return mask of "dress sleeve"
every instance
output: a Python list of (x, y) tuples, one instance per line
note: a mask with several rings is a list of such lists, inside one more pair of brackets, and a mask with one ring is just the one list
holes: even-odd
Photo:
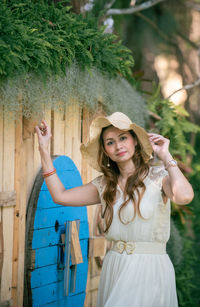
[(99, 193), (100, 201), (101, 199), (101, 204), (103, 204), (106, 202), (103, 199), (104, 184), (103, 183), (103, 175), (102, 175), (98, 177), (97, 177), (90, 182), (94, 185), (95, 185)]
[(159, 166), (154, 166), (150, 168), (150, 174), (149, 176), (152, 181), (157, 185), (159, 186), (160, 190), (162, 190), (162, 182), (164, 177), (168, 175), (168, 172), (165, 170), (164, 165), (157, 165)]

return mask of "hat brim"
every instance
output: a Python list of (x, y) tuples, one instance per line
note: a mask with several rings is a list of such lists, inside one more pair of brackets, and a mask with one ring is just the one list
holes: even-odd
[(99, 139), (102, 129), (111, 125), (121, 130), (126, 131), (132, 130), (136, 134), (139, 143), (141, 147), (141, 152), (144, 162), (146, 163), (151, 159), (153, 150), (147, 133), (143, 128), (130, 121), (118, 121), (114, 118), (110, 117), (99, 116), (91, 123), (90, 130), (90, 141), (86, 144), (82, 144), (80, 148), (83, 158), (87, 159), (90, 166), (97, 170), (97, 171), (101, 171), (100, 167), (99, 167), (97, 159), (99, 150)]

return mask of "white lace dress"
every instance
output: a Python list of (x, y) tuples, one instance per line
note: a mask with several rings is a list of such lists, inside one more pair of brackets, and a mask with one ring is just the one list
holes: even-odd
[[(115, 250), (109, 250), (104, 258), (99, 287), (97, 303), (97, 307), (178, 307), (176, 291), (175, 275), (173, 266), (169, 257), (166, 253), (149, 253), (136, 251), (129, 255), (125, 249), (121, 254)], [(169, 238), (170, 234), (170, 201), (164, 204), (161, 191), (163, 177), (168, 173), (157, 167), (151, 167), (149, 174), (145, 179), (146, 190), (140, 204), (140, 210), (144, 220), (137, 215), (133, 221), (125, 225), (120, 222), (118, 215), (118, 210), (123, 201), (123, 193), (118, 185), (116, 201), (114, 205), (114, 214), (111, 226), (107, 234), (105, 235), (107, 240), (118, 241), (123, 241), (140, 242), (151, 242), (155, 245), (165, 245)], [(98, 188), (102, 206), (104, 210), (105, 204), (102, 195), (104, 189), (103, 176), (99, 176), (91, 182)], [(134, 213), (131, 201), (122, 212), (122, 217), (125, 222), (130, 221)]]

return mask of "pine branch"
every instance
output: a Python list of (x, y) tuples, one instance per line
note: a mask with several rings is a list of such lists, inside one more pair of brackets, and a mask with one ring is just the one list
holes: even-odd
[(200, 78), (198, 79), (193, 83), (192, 84), (188, 84), (179, 89), (175, 91), (169, 96), (165, 99), (170, 99), (173, 95), (180, 91), (184, 90), (188, 90), (200, 85)]
[(139, 5), (132, 7), (131, 7), (124, 9), (109, 9), (106, 13), (106, 15), (123, 15), (132, 14), (149, 8), (161, 2), (166, 1), (164, 0), (149, 0)]

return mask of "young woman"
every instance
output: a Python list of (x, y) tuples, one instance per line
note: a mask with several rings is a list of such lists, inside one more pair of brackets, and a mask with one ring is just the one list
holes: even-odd
[[(147, 134), (144, 129), (135, 124), (123, 113), (117, 112), (107, 117), (103, 116), (97, 117), (92, 123), (90, 129), (90, 141), (85, 145), (81, 145), (81, 152), (88, 160), (91, 166), (104, 173), (91, 182), (80, 187), (66, 190), (57, 176), (48, 150), (51, 134), (44, 120), (43, 127), (37, 125), (36, 130), (38, 137), (44, 178), (54, 201), (60, 205), (81, 206), (102, 203), (102, 216), (105, 222), (105, 237), (112, 242), (112, 246), (104, 258), (99, 287), (97, 307), (178, 307), (177, 299), (174, 268), (166, 252), (166, 246), (170, 233), (170, 200), (181, 205), (189, 203), (193, 197), (193, 189), (178, 167), (176, 162), (169, 152), (169, 140), (160, 135), (151, 133)], [(151, 167), (152, 151), (159, 159), (162, 164)]]

